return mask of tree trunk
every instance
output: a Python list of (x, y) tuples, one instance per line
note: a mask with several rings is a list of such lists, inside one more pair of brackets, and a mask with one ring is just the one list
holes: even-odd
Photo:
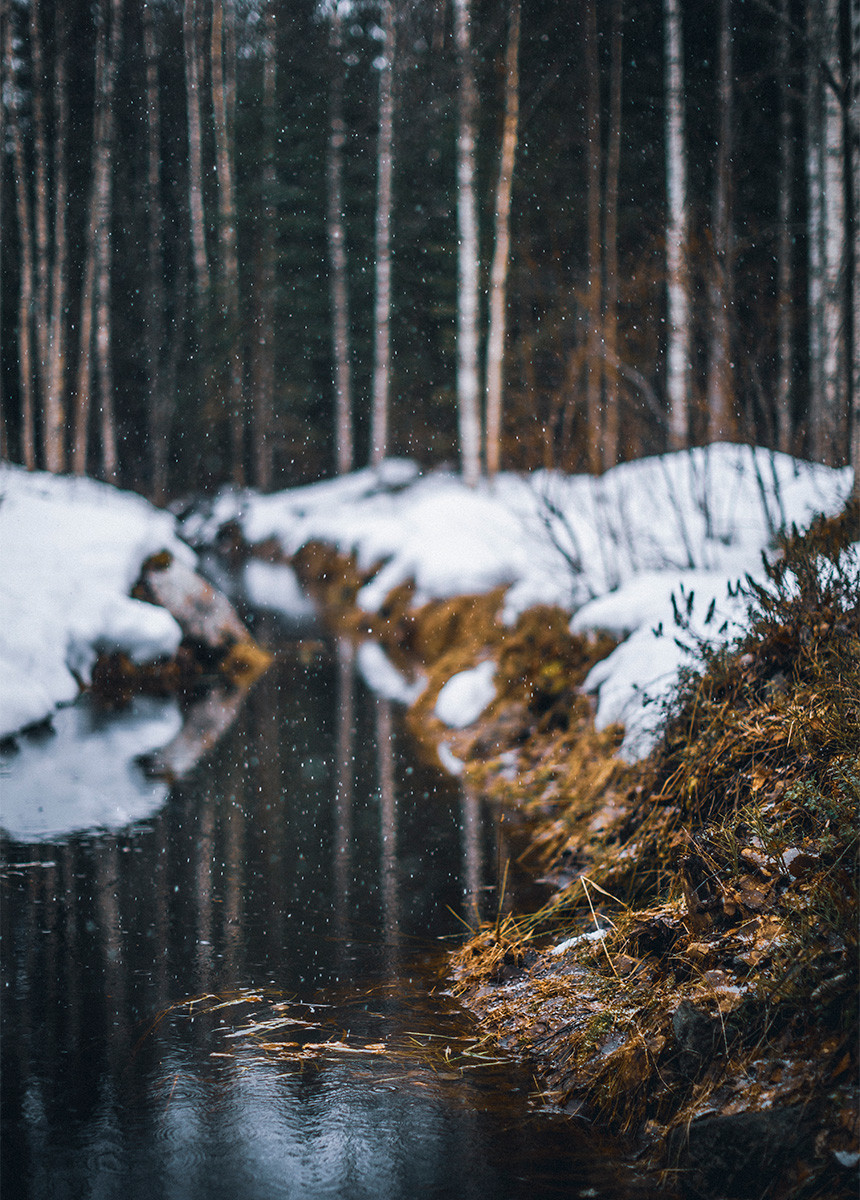
[(461, 468), (467, 486), (476, 486), (481, 474), (481, 432), (479, 407), (478, 330), (479, 251), (475, 174), (475, 148), (477, 101), (471, 41), (471, 17), (469, 0), (454, 0), (454, 29), (459, 68), (457, 164), (458, 266), (457, 385)]
[(111, 287), (112, 245), (111, 231), (115, 142), (114, 100), (122, 34), (122, 0), (110, 0), (111, 29), (105, 70), (103, 104), (104, 111), (103, 138), (98, 166), (98, 189), (97, 193), (98, 223), (96, 280), (96, 356), (99, 378), (99, 407), (101, 442), (101, 475), (106, 480), (112, 482), (117, 479), (118, 461), (111, 351), (112, 333)]
[(712, 227), (713, 255), (709, 300), (708, 434), (711, 441), (731, 440), (737, 433), (734, 412), (734, 386), (731, 348), (733, 300), (732, 165), (732, 55), (731, 0), (719, 0), (719, 14), (717, 80), (718, 104), (718, 141), (715, 173)]
[(238, 487), (244, 484), (244, 451), (245, 429), (241, 348), (239, 322), (239, 289), (235, 189), (233, 171), (233, 141), (235, 98), (235, 48), (232, 32), (232, 10), (228, 10), (225, 23), (224, 0), (212, 0), (211, 71), (218, 194), (220, 267), (219, 296), (226, 355), (226, 397), (231, 440), (233, 481)]
[(339, 474), (351, 471), (354, 465), (354, 457), (346, 246), (343, 216), (343, 153), (345, 142), (345, 127), (343, 115), (344, 66), (342, 56), (342, 22), (339, 1), (334, 0), (330, 18), (330, 55), (331, 59), (330, 122), (328, 150), (328, 237), (330, 268), (330, 292), (332, 316), (332, 353), (334, 361), (336, 466)]
[(255, 374), (252, 429), (252, 455), (255, 486), (267, 491), (272, 485), (272, 412), (275, 390), (275, 340), (274, 317), (275, 273), (275, 190), (277, 181), (275, 164), (277, 111), (276, 89), (277, 79), (277, 33), (275, 0), (268, 0), (264, 12), (265, 28), (263, 50), (264, 165), (262, 175), (262, 195), (259, 280), (259, 338), (256, 343)]
[[(33, 239), (23, 136), (19, 108), (20, 82), (13, 76), (14, 96), (10, 104), (9, 123), (11, 127), (15, 181), (16, 210), (19, 229), (19, 265), (20, 277), (18, 319), (18, 348), (21, 413), (20, 451), (22, 460), (26, 468), (33, 471), (36, 466), (36, 448), (32, 336), (33, 283)], [(16, 63), (12, 30), (13, 15), (10, 7), (6, 24), (4, 54), (6, 63)]]
[(381, 7), (384, 36), (379, 83), (379, 121), (377, 159), (377, 199), (375, 233), (375, 267), (374, 358), (371, 433), (371, 462), (376, 466), (387, 456), (389, 434), (391, 275), (391, 225), (393, 158), (393, 72), (395, 48), (394, 12), (391, 0), (383, 0)]
[(600, 63), (599, 59), (596, 0), (586, 0), (584, 54), (586, 78), (587, 176), (587, 255), (588, 266), (586, 354), (587, 458), (589, 471), (599, 473), (602, 460), (603, 419), (602, 404), (603, 354), (602, 340), (603, 312), (601, 221), (602, 191), (601, 182), (602, 146), (600, 91)]
[[(67, 41), (69, 34), (68, 18), (62, 5), (56, 9), (56, 44), (54, 70), (54, 237), (51, 292), (50, 338), (45, 420), (51, 434), (46, 439), (46, 464), (52, 471), (65, 471), (67, 458), (66, 437), (66, 364), (67, 348), (66, 311), (68, 267), (67, 209), (68, 197), (67, 151), (69, 130), (69, 102), (67, 80)], [(51, 447), (51, 461), (48, 461), (48, 443)]]
[(183, 30), (188, 140), (189, 207), (194, 273), (194, 288), (199, 314), (209, 289), (209, 271), (206, 247), (204, 205), (202, 177), (202, 149), (200, 103), (200, 61), (198, 39), (196, 0), (183, 0)]
[(505, 69), (505, 109), (499, 173), (496, 191), (494, 252), (490, 275), (489, 320), (487, 344), (486, 415), (486, 462), (488, 476), (494, 476), (500, 468), (504, 354), (506, 326), (507, 283), (510, 257), (512, 184), (518, 135), (519, 111), (519, 72), (520, 0), (510, 0), (509, 31)]
[(850, 275), (851, 285), (850, 305), (852, 316), (851, 418), (851, 461), (854, 471), (853, 498), (860, 503), (860, 0), (851, 0), (850, 20), (851, 26), (851, 88), (849, 129), (850, 133), (851, 168), (853, 206), (853, 270)]
[(148, 425), (150, 445), (150, 494), (155, 503), (163, 503), (167, 495), (171, 398), (165, 388), (164, 358), (166, 338), (163, 232), (163, 217), (161, 195), (161, 114), (156, 27), (151, 4), (145, 3), (141, 9), (146, 78), (147, 148), (146, 209), (147, 213), (148, 245), (145, 347), (148, 400)]
[(789, 68), (790, 35), (789, 28), (789, 0), (780, 0), (780, 22), (778, 30), (778, 76), (780, 92), (779, 144), (780, 154), (779, 231), (777, 274), (778, 344), (777, 355), (776, 420), (778, 450), (788, 454), (792, 448), (793, 434), (791, 381), (792, 377), (793, 289), (793, 249), (792, 226), (794, 215), (793, 197), (794, 149)]
[(687, 157), (685, 126), (685, 96), (682, 30), (680, 0), (664, 0), (667, 219), (666, 240), (667, 268), (667, 348), (666, 387), (669, 409), (669, 449), (678, 451), (688, 445), (689, 431), (691, 334), (688, 248)]
[(102, 3), (96, 14), (97, 25), (94, 76), (93, 124), (91, 177), (85, 259), (81, 287), (77, 378), (72, 455), (72, 470), (80, 475), (87, 473), (92, 382), (92, 348), (94, 317), (94, 294), (99, 235), (99, 180), (102, 167), (102, 149), (104, 138), (105, 111), (104, 104), (104, 82), (107, 30), (106, 10)]
[(29, 10), (30, 41), (32, 76), (33, 179), (34, 183), (33, 208), (35, 235), (35, 275), (34, 316), (37, 356), (35, 379), (35, 402), (42, 412), (41, 435), (44, 465), (48, 470), (57, 471), (56, 436), (61, 421), (55, 411), (54, 398), (50, 396), (47, 385), (50, 352), (49, 297), (50, 268), (48, 156), (45, 105), (44, 55), (42, 46), (40, 0), (30, 0)]
[[(0, 89), (0, 266), (3, 261), (3, 234), (4, 228), (3, 183), (7, 126), (6, 121), (6, 106), (5, 99)], [(6, 397), (3, 387), (3, 373), (0, 369), (0, 460), (8, 459), (10, 455), (7, 424)], [(0, 43), (4, 56), (4, 62), (8, 63), (10, 59), (6, 54), (6, 29), (10, 16), (7, 10), (6, 0), (0, 0)], [(2, 364), (4, 339), (2, 325), (0, 320), (0, 364)], [(2, 289), (2, 269), (0, 269), (0, 314), (3, 310)]]
[[(822, 179), (823, 205), (823, 278), (822, 438), (821, 459), (831, 465), (841, 465), (844, 460), (846, 403), (848, 388), (847, 328), (848, 320), (846, 301), (847, 267), (844, 119), (840, 98), (835, 88), (826, 83), (824, 87), (823, 112), (823, 156)], [(823, 6), (822, 55), (831, 77), (837, 80), (842, 79), (840, 39), (840, 0), (827, 0)]]
[(618, 199), (621, 143), (623, 48), (623, 0), (613, 0), (612, 9), (609, 128), (608, 133), (604, 219), (605, 284), (603, 332), (604, 348), (604, 401), (605, 405), (602, 467), (605, 471), (617, 463), (619, 451), (619, 390), (617, 330), (618, 326)]

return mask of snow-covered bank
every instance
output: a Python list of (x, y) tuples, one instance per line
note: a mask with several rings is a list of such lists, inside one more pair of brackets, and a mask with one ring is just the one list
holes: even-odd
[[(761, 573), (761, 554), (780, 527), (805, 526), (816, 513), (832, 514), (844, 506), (852, 481), (850, 470), (835, 470), (757, 448), (722, 444), (623, 464), (597, 478), (540, 471), (524, 477), (507, 474), (471, 490), (452, 472), (436, 471), (423, 476), (412, 462), (391, 459), (379, 468), (268, 496), (228, 493), (219, 498), (204, 521), (198, 515), (187, 526), (188, 535), (211, 543), (223, 522), (235, 520), (248, 544), (276, 541), (287, 558), (312, 541), (326, 542), (371, 575), (356, 600), (367, 613), (380, 612), (391, 590), (409, 581), (415, 585), (413, 605), (508, 586), (502, 616), (508, 625), (534, 604), (558, 605), (573, 615), (573, 631), (605, 628), (628, 640), (593, 672), (586, 686), (598, 693), (598, 726), (622, 721), (628, 727), (623, 752), (631, 760), (648, 751), (659, 706), (646, 702), (668, 692), (686, 656), (675, 640), (673, 600), (685, 608), (692, 595), (689, 616), (693, 633), (720, 638), (731, 635), (738, 612), (727, 591), (740, 577)], [(438, 715), (454, 726), (474, 720), (450, 701), (455, 686)], [(482, 696), (489, 703), (491, 668), (486, 666)]]
[(52, 476), (2, 464), (0, 474), (0, 735), (11, 733), (50, 715), (58, 705), (72, 701), (88, 680), (99, 652), (123, 651), (137, 664), (175, 653), (182, 636), (178, 622), (163, 608), (133, 599), (129, 594), (146, 556), (164, 550), (192, 566), (197, 556), (176, 536), (175, 519), (138, 496), (91, 480)]

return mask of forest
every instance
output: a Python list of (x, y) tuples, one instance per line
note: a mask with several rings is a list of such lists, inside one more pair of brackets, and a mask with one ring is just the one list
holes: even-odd
[(627, 458), (716, 441), (751, 442), (836, 466), (860, 459), (860, 336), (856, 303), (860, 181), (860, 0), (375, 0), (2, 0), (0, 363), (2, 456), (31, 468), (88, 473), (138, 490), (158, 501), (231, 482), (271, 490), (405, 453), (427, 464), (459, 463), (465, 478), (544, 466), (598, 473)]

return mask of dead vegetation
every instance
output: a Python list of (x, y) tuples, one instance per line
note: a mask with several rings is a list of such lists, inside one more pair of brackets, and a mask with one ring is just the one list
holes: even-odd
[[(304, 580), (312, 579), (336, 626), (382, 639), (396, 661), (422, 665), (429, 684), (409, 715), (410, 725), (428, 748), (444, 739), (465, 764), (466, 783), (532, 822), (526, 861), (558, 887), (554, 898), (538, 913), (500, 917), (482, 928), (450, 959), (452, 985), (492, 1039), (535, 1063), (548, 1099), (624, 1135), (670, 1186), (691, 1197), (829, 1198), (856, 1195), (858, 1152), (858, 807), (860, 803), (860, 565), (851, 547), (860, 537), (857, 506), (782, 541), (763, 585), (747, 580), (748, 626), (743, 638), (716, 648), (703, 641), (665, 716), (663, 739), (647, 761), (631, 766), (616, 758), (622, 730), (595, 731), (590, 700), (580, 690), (590, 666), (614, 648), (611, 639), (571, 637), (562, 611), (534, 608), (511, 630), (500, 625), (501, 592), (416, 607), (408, 584), (391, 595), (383, 612), (369, 617), (354, 608), (359, 587), (370, 576), (326, 547), (306, 547), (297, 565)], [(496, 662), (497, 699), (468, 730), (446, 731), (432, 714), (439, 689), (452, 675), (491, 656)], [(690, 641), (691, 630), (682, 605), (677, 633)]]

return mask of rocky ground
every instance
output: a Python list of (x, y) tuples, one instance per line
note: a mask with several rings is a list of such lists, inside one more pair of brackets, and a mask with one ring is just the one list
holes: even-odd
[[(623, 1136), (646, 1169), (660, 1172), (667, 1189), (691, 1197), (838, 1197), (858, 1194), (857, 888), (860, 785), (860, 594), (857, 563), (847, 548), (860, 537), (857, 508), (784, 541), (763, 585), (749, 584), (747, 633), (716, 650), (701, 642), (697, 665), (686, 673), (665, 715), (661, 740), (647, 760), (630, 765), (618, 758), (622, 729), (594, 730), (591, 699), (581, 689), (589, 668), (615, 646), (606, 635), (572, 636), (562, 610), (530, 608), (512, 629), (499, 622), (502, 591), (413, 607), (408, 584), (391, 594), (378, 616), (357, 612), (353, 600), (368, 574), (320, 543), (305, 546), (293, 563), (337, 627), (381, 639), (404, 670), (423, 670), (429, 681), (406, 718), (421, 741), (463, 764), (463, 781), (529, 824), (525, 864), (554, 884), (554, 898), (537, 913), (500, 912), (450, 958), (450, 984), (478, 1020), (483, 1036), (531, 1059), (549, 1101)], [(450, 731), (433, 713), (439, 690), (457, 671), (493, 660), (497, 696), (479, 719), (465, 729)], [(685, 633), (685, 613), (677, 612), (678, 634)]]

